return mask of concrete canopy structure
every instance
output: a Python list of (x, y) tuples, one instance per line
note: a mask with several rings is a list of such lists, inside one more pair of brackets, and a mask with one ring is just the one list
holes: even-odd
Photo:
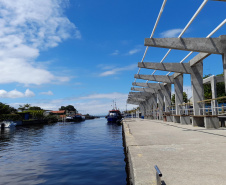
[(150, 81), (156, 81), (160, 82), (173, 84), (173, 78), (174, 80), (173, 76), (163, 75), (148, 75), (136, 74), (135, 73), (134, 78), (138, 79), (142, 79)]
[[(202, 85), (203, 83), (203, 60), (211, 54), (221, 54), (223, 57), (223, 62), (224, 74), (226, 74), (226, 35), (222, 35), (217, 38), (156, 38), (149, 38), (145, 39), (145, 45), (148, 46), (165, 48), (181, 50), (190, 51), (202, 52), (197, 55), (191, 60), (187, 63), (156, 63), (144, 62), (138, 63), (138, 67), (143, 68), (158, 70), (166, 71), (175, 72), (175, 77), (182, 73), (183, 74), (191, 74), (192, 91), (193, 95), (194, 105), (194, 115), (196, 116), (200, 115), (201, 104), (197, 103), (204, 99), (204, 94)], [(193, 125), (199, 125), (200, 120), (201, 119), (197, 117), (193, 117)], [(211, 80), (212, 86), (212, 92), (214, 95), (214, 84), (218, 80), (214, 79), (215, 80)], [(226, 75), (224, 75), (224, 80), (226, 83)]]
[[(224, 79), (223, 81), (226, 82), (226, 34), (215, 38), (209, 38), (226, 23), (226, 19), (219, 25), (205, 38), (182, 38), (182, 36), (198, 14), (208, 1), (205, 0), (185, 27), (177, 38), (153, 38), (154, 32), (156, 24), (150, 37), (151, 38), (146, 38), (144, 45), (147, 46), (142, 59), (138, 64), (139, 69), (137, 74), (134, 75), (135, 81), (132, 86), (139, 86), (144, 88), (139, 88), (135, 87), (131, 88), (133, 90), (150, 93), (154, 93), (142, 104), (147, 107), (150, 106), (148, 102), (153, 103), (150, 101), (154, 94), (158, 100), (158, 108), (167, 112), (170, 110), (165, 107), (165, 111), (162, 107), (165, 104), (171, 105), (171, 84), (174, 84), (175, 94), (175, 102), (176, 112), (174, 108), (173, 110), (175, 118), (174, 121), (181, 123), (190, 123), (190, 113), (185, 112), (185, 109), (192, 108), (183, 102), (183, 74), (190, 74), (191, 78), (193, 103), (192, 122), (194, 126), (201, 126), (202, 122), (206, 125), (211, 125), (205, 128), (210, 128), (212, 123), (218, 121), (214, 117), (202, 116), (200, 112), (204, 112), (205, 107), (202, 107), (204, 100), (204, 96), (203, 83), (211, 83), (212, 97), (216, 97), (216, 84), (218, 81), (222, 81), (222, 78), (211, 77), (210, 80), (203, 80), (203, 60), (211, 54), (215, 54), (222, 55), (223, 59)], [(161, 63), (148, 62), (144, 62), (148, 47), (168, 48), (168, 51), (160, 62)], [(163, 63), (163, 62), (172, 49), (187, 51), (192, 51), (179, 63)], [(141, 68), (152, 69), (155, 71), (150, 75), (139, 74)], [(201, 52), (187, 63), (182, 63), (194, 52)], [(157, 70), (169, 72), (166, 76), (160, 75), (153, 75)], [(136, 82), (136, 79), (141, 79), (148, 81), (145, 83)], [(148, 83), (149, 81), (162, 82), (157, 85), (154, 83)], [(169, 76), (171, 72), (175, 72), (173, 75)], [(162, 5), (161, 12), (165, 5)], [(213, 106), (216, 107), (216, 100)], [(215, 0), (219, 2), (224, 0)], [(186, 119), (182, 117), (186, 115)]]
[[(205, 58), (209, 55), (212, 54), (221, 54), (223, 59), (224, 79), (225, 83), (226, 81), (226, 35), (222, 35), (217, 38), (146, 38), (145, 41), (145, 46), (149, 46), (156, 47), (174, 49), (188, 51), (203, 52), (202, 57)], [(225, 93), (226, 91), (226, 86), (225, 88)]]

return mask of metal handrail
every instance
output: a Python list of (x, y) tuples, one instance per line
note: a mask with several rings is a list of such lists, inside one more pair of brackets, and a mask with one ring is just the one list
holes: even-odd
[(193, 105), (193, 103), (189, 102), (188, 103), (178, 104), (180, 106), (189, 105)]
[(154, 166), (154, 167), (156, 171), (156, 185), (161, 185), (161, 180), (162, 174), (157, 165)]
[(193, 108), (183, 108), (185, 109), (180, 109), (180, 114), (183, 115), (193, 115), (194, 113), (193, 112)]
[[(209, 113), (211, 113), (215, 112), (217, 116), (218, 115), (225, 115), (226, 113), (226, 109), (225, 111), (226, 106), (222, 105), (221, 107), (211, 107), (199, 108), (199, 111), (200, 115), (205, 115), (206, 113), (205, 109), (206, 110), (212, 110), (207, 112)], [(220, 110), (221, 108), (221, 112)], [(202, 110), (202, 114), (201, 112)]]
[(222, 97), (211, 99), (209, 99), (201, 101), (197, 101), (197, 103), (208, 102), (212, 101), (213, 100), (226, 99), (226, 96), (222, 96)]

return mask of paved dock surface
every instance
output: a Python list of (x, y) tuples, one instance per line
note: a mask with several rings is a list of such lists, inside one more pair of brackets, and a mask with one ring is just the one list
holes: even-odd
[(158, 165), (163, 175), (162, 180), (162, 184), (171, 185), (226, 185), (226, 128), (214, 129), (207, 129), (200, 127), (193, 127), (190, 125), (181, 125), (177, 123), (165, 122), (156, 120), (140, 119), (137, 118), (129, 119), (125, 119), (123, 123), (125, 142), (130, 169), (130, 177), (133, 184), (138, 185), (155, 184), (156, 179), (154, 165)]

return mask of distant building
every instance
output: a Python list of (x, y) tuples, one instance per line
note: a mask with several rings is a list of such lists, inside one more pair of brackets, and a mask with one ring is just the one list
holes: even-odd
[(60, 120), (60, 121), (65, 119), (66, 117), (66, 111), (65, 110), (62, 110), (58, 111), (51, 111), (50, 113), (53, 115), (57, 116), (57, 119)]

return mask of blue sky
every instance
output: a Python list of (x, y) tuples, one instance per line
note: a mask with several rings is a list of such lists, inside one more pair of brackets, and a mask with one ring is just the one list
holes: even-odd
[[(106, 114), (111, 107), (112, 100), (116, 100), (118, 108), (125, 110), (127, 97), (138, 69), (137, 64), (141, 60), (145, 50), (144, 39), (150, 37), (155, 22), (163, 1), (145, 0), (141, 1), (129, 0), (101, 0), (95, 1), (89, 0), (0, 0), (0, 86), (0, 101), (15, 107), (28, 103), (34, 106), (39, 106), (45, 109), (56, 110), (63, 105), (74, 105), (81, 113), (100, 114)], [(164, 37), (177, 37), (203, 1), (199, 0), (194, 1), (168, 0), (154, 35), (155, 38)], [(226, 2), (208, 1), (201, 12), (182, 37), (205, 37), (225, 19)], [(223, 72), (221, 56), (217, 55), (212, 55), (204, 61), (204, 74), (218, 74)], [(160, 62), (168, 49), (150, 48), (145, 58), (144, 62)], [(188, 52), (173, 50), (164, 62), (180, 62)], [(185, 75), (184, 82), (184, 91), (190, 93), (190, 80), (189, 75)], [(211, 37), (217, 37), (226, 33), (226, 25), (219, 30)], [(153, 70), (141, 69), (140, 74), (152, 74)], [(154, 74), (165, 74), (167, 73), (158, 71)], [(195, 53), (184, 62), (194, 57)], [(128, 105), (128, 109), (136, 106)], [(141, 80), (137, 82), (146, 82)]]

